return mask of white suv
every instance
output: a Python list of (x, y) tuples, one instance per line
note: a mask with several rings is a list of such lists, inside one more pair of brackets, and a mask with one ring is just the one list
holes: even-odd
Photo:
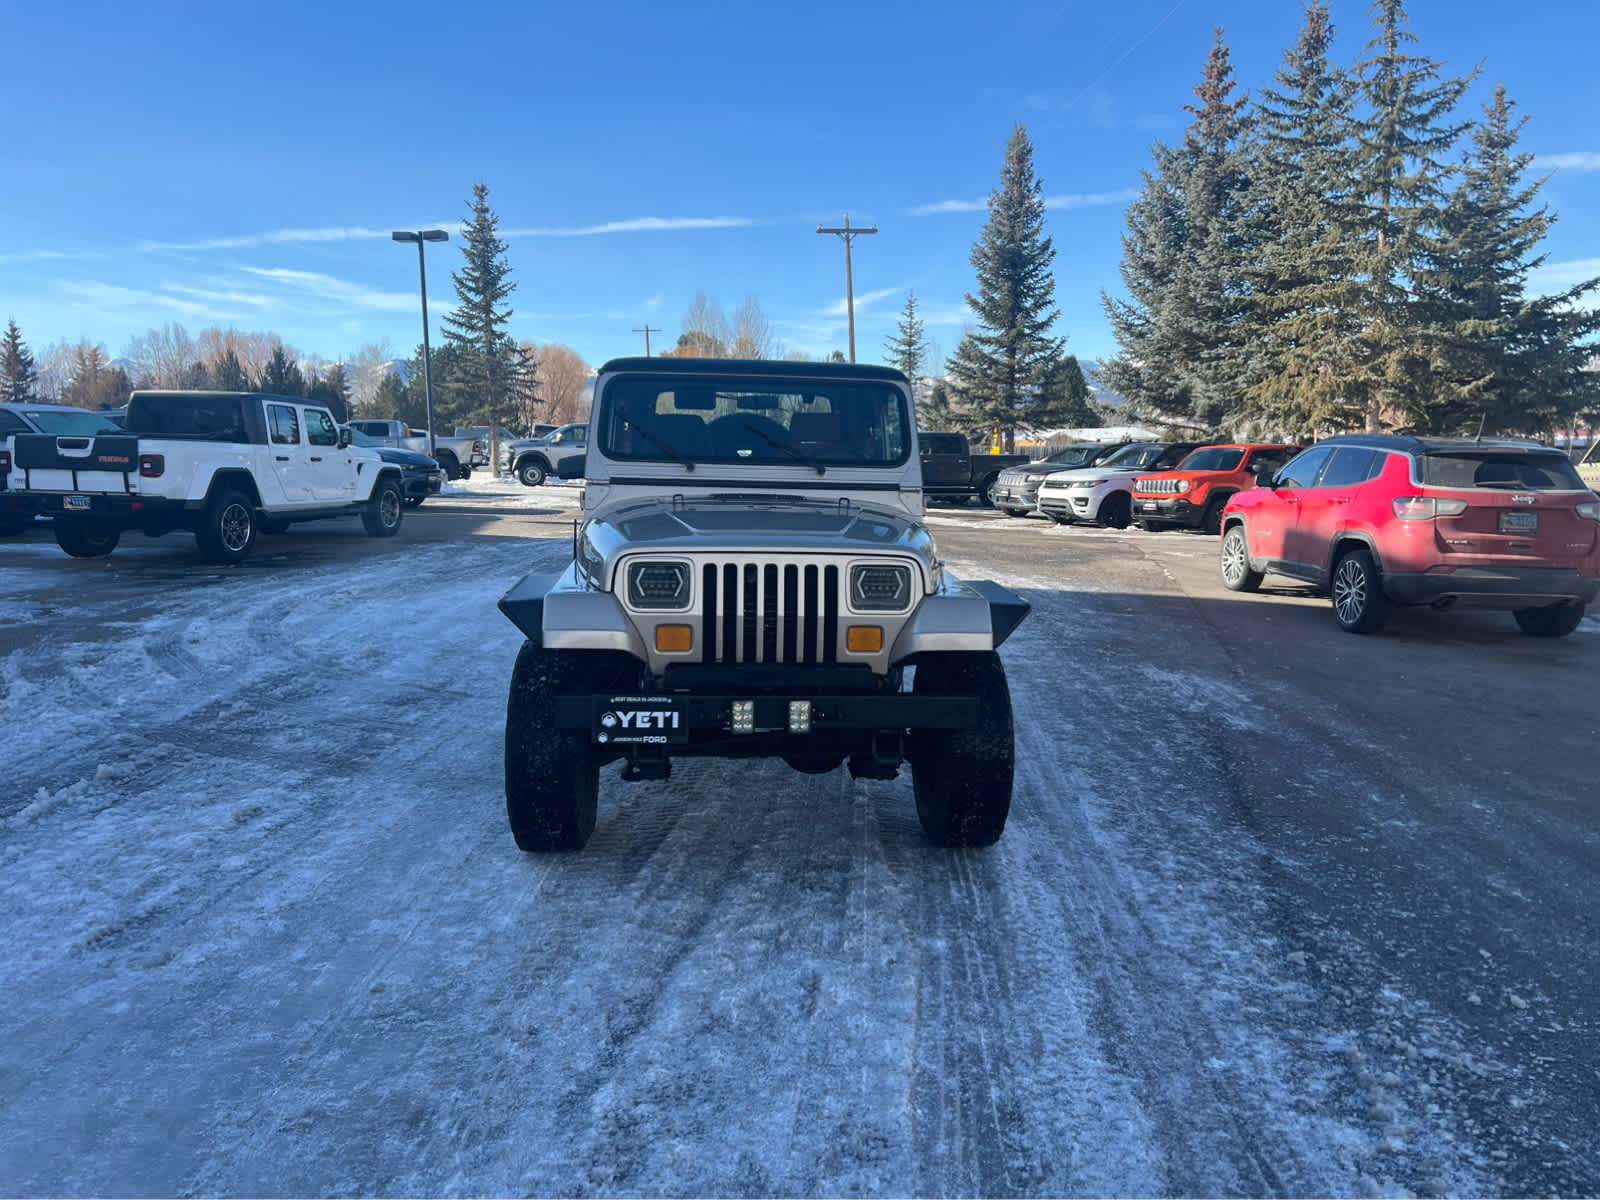
[(1081, 522), (1121, 529), (1128, 526), (1132, 518), (1131, 498), (1133, 482), (1139, 475), (1172, 469), (1200, 443), (1133, 443), (1125, 447), (1096, 467), (1058, 473), (1047, 477), (1041, 482), (1038, 495), (1038, 510), (1060, 525)]

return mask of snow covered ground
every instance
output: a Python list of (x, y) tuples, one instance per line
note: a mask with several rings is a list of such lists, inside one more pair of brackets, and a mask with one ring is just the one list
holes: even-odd
[[(1315, 682), (1240, 663), (1234, 608), (1149, 630), (1178, 609), (1197, 541), (1173, 537), (1160, 555), (983, 514), (932, 515), (945, 553), (967, 574), (1025, 589), (1036, 610), (1005, 649), (1019, 716), (1017, 801), (1006, 837), (990, 851), (947, 853), (921, 841), (908, 784), (805, 776), (774, 763), (683, 762), (667, 783), (602, 782), (600, 826), (588, 849), (571, 857), (520, 855), (505, 828), (500, 770), (504, 694), (518, 634), (494, 602), (521, 574), (569, 559), (575, 488), (454, 484), (396, 539), (352, 561), (297, 558), (292, 546), (251, 570), (201, 565), (184, 542), (132, 543), (107, 561), (69, 561), (47, 542), (0, 546), (0, 1194), (1490, 1194), (1595, 1191), (1594, 1067), (1548, 1047), (1592, 1041), (1594, 1005), (1508, 970), (1479, 893), (1513, 909), (1539, 895), (1539, 869), (1564, 888), (1594, 855), (1593, 827), (1551, 821), (1543, 868), (1509, 845), (1492, 871), (1463, 841), (1466, 826), (1518, 820), (1500, 789), (1433, 790), (1408, 772), (1425, 752), (1405, 739), (1375, 757), (1352, 707), (1348, 721), (1273, 715)], [(1429, 899), (1392, 889), (1360, 857), (1381, 847), (1442, 856), (1469, 892), (1455, 1007), (1402, 969), (1436, 937)], [(530, 536), (473, 524), (461, 538), (408, 536), (465, 509), (482, 518), (548, 514)], [(1536, 1026), (1555, 1067), (1524, 1049)]]

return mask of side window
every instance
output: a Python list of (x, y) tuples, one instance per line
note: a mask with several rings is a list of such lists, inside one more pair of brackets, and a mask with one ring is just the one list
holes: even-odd
[(271, 404), (267, 406), (270, 437), (271, 444), (298, 445), (300, 441), (298, 421), (294, 407), (283, 405)]
[(1246, 470), (1253, 475), (1269, 469), (1274, 472), (1281, 470), (1287, 458), (1288, 451), (1274, 450), (1252, 452)]
[(0, 410), (0, 436), (7, 436), (17, 433), (32, 433), (31, 427), (17, 415), (9, 411)]
[(586, 426), (579, 426), (573, 430), (572, 441), (579, 446), (585, 444), (586, 438)]
[(1371, 477), (1371, 468), (1376, 454), (1372, 450), (1355, 447), (1339, 447), (1332, 456), (1317, 486), (1324, 487), (1351, 487), (1363, 483)]
[(1185, 458), (1190, 454), (1195, 447), (1185, 444), (1179, 444), (1161, 451), (1153, 463), (1149, 464), (1155, 470), (1172, 470)]
[(304, 410), (308, 443), (314, 446), (337, 447), (339, 439), (337, 430), (330, 414), (324, 410), (309, 408)]
[(1315, 447), (1294, 458), (1279, 474), (1276, 485), (1281, 488), (1306, 488), (1314, 486), (1318, 474), (1332, 453), (1332, 447)]

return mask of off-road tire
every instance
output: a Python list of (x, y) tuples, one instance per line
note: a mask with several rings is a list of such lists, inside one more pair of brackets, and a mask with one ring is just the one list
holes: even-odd
[(250, 554), (256, 541), (258, 522), (255, 506), (249, 496), (237, 489), (229, 488), (218, 492), (208, 503), (196, 532), (196, 543), (203, 557), (212, 562), (227, 565), (243, 562)]
[(452, 481), (460, 478), (460, 466), (458, 461), (452, 453), (446, 451), (440, 453), (435, 460), (444, 472), (446, 479)]
[(1338, 558), (1329, 577), (1329, 592), (1336, 622), (1349, 633), (1374, 634), (1383, 626), (1389, 615), (1390, 603), (1383, 591), (1378, 570), (1369, 552), (1361, 547), (1347, 551)]
[(992, 845), (1002, 835), (1011, 804), (1014, 767), (1014, 731), (1011, 702), (1003, 664), (995, 651), (943, 653), (927, 656), (918, 663), (913, 679), (914, 695), (970, 695), (978, 698), (979, 723), (969, 730), (913, 730), (907, 741), (918, 816), (927, 837), (936, 845), (951, 847)]
[(637, 684), (639, 664), (628, 655), (615, 652), (547, 650), (530, 640), (524, 643), (514, 666), (507, 704), (504, 749), (505, 794), (509, 824), (518, 848), (531, 852), (580, 850), (591, 837), (596, 824), (599, 771), (605, 756), (590, 740), (586, 730), (556, 728), (555, 697), (562, 693), (597, 693), (615, 689), (627, 691)]
[(1264, 573), (1253, 569), (1249, 561), (1248, 540), (1242, 525), (1232, 525), (1223, 537), (1219, 558), (1219, 570), (1225, 587), (1235, 592), (1253, 592), (1258, 590), (1264, 578)]
[(993, 508), (998, 507), (993, 495), (998, 479), (998, 474), (984, 478), (980, 483), (978, 489), (978, 498), (981, 505), (986, 507)]
[(530, 487), (539, 487), (544, 483), (547, 477), (547, 473), (542, 463), (538, 460), (528, 459), (518, 464), (516, 470), (517, 477), (523, 485)]
[(1526, 635), (1543, 638), (1556, 638), (1568, 636), (1576, 631), (1585, 614), (1585, 605), (1578, 603), (1569, 603), (1556, 607), (1529, 608), (1514, 611), (1513, 615), (1518, 625)]
[(368, 535), (374, 537), (392, 537), (399, 531), (403, 517), (403, 498), (400, 486), (392, 479), (385, 479), (378, 482), (362, 513), (362, 521)]
[(1096, 517), (1096, 523), (1103, 528), (1124, 529), (1128, 527), (1132, 518), (1131, 495), (1123, 492), (1113, 492), (1102, 501)]
[(120, 529), (106, 528), (89, 521), (66, 519), (57, 519), (52, 522), (55, 539), (59, 547), (69, 555), (79, 558), (91, 558), (107, 556), (116, 548), (120, 539)]

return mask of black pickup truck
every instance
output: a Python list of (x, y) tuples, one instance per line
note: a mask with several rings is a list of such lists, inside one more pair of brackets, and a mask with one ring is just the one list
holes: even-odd
[(929, 499), (953, 500), (959, 503), (974, 497), (989, 506), (994, 507), (993, 490), (1001, 470), (1030, 462), (1028, 456), (974, 453), (965, 436), (959, 433), (924, 433), (918, 435), (924, 494)]

